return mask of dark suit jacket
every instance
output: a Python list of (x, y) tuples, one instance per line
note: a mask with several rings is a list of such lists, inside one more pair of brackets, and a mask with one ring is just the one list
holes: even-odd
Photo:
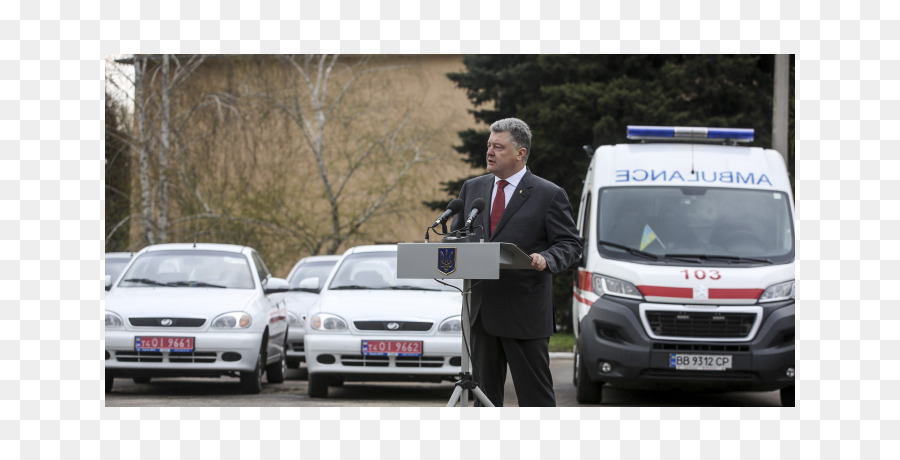
[(473, 283), (470, 320), (473, 324), (479, 313), (485, 330), (495, 336), (522, 339), (546, 338), (554, 333), (552, 297), (552, 274), (562, 272), (574, 264), (582, 252), (582, 244), (573, 220), (572, 209), (564, 190), (551, 182), (536, 176), (528, 171), (517, 186), (493, 234), (489, 235), (490, 207), (494, 176), (489, 174), (465, 181), (459, 196), (465, 202), (464, 213), (458, 214), (451, 227), (454, 231), (462, 227), (475, 199), (482, 198), (486, 204), (484, 212), (472, 222), (476, 230), (475, 242), (483, 235), (485, 241), (514, 243), (527, 254), (539, 253), (548, 261), (545, 271), (527, 270), (501, 270), (499, 280), (481, 280)]

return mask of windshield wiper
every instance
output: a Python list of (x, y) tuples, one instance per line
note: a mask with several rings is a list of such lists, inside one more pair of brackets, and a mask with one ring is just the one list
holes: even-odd
[(299, 291), (314, 293), (318, 293), (320, 291), (319, 290), (312, 288), (292, 288), (288, 290), (292, 292)]
[(653, 260), (657, 260), (660, 258), (653, 254), (633, 248), (629, 246), (624, 245), (603, 240), (599, 240), (598, 243), (604, 245), (624, 250), (632, 254), (639, 255)]
[(700, 260), (715, 260), (738, 263), (761, 263), (772, 264), (773, 262), (769, 259), (755, 258), (735, 256), (723, 255), (686, 254), (666, 254), (665, 258), (677, 258), (680, 260), (687, 260), (683, 258), (690, 258), (697, 259), (698, 264)]
[(129, 278), (122, 281), (125, 282), (132, 282), (145, 284), (155, 286), (166, 286), (166, 285), (157, 281), (151, 279), (145, 278)]
[(333, 287), (332, 286), (331, 290), (374, 290), (387, 289), (387, 287), (376, 287), (357, 285), (343, 285), (345, 286)]
[(213, 284), (199, 281), (175, 281), (164, 284), (167, 286), (182, 287), (205, 287), (222, 288), (226, 288), (226, 286)]
[(432, 291), (441, 291), (441, 289), (434, 288), (420, 287), (406, 285), (402, 285), (400, 286), (394, 286), (390, 288), (393, 290), (411, 290)]

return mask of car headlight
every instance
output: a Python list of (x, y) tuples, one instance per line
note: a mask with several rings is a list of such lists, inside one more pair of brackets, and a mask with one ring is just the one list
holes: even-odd
[(461, 316), (455, 316), (447, 319), (442, 322), (439, 327), (439, 332), (458, 333), (462, 331)]
[(124, 323), (120, 316), (114, 313), (107, 311), (105, 314), (105, 328), (110, 329), (116, 329), (124, 327)]
[(312, 316), (309, 323), (311, 329), (318, 331), (345, 331), (349, 329), (345, 320), (335, 315), (326, 313), (319, 313)]
[(287, 318), (288, 320), (288, 325), (291, 327), (305, 327), (305, 323), (302, 317), (292, 312), (288, 312)]
[(246, 329), (251, 325), (252, 321), (250, 315), (244, 312), (230, 312), (219, 316), (213, 321), (211, 327), (218, 329)]
[(795, 281), (792, 280), (787, 282), (781, 283), (768, 287), (759, 298), (759, 302), (762, 303), (793, 299), (795, 294)]
[(596, 274), (592, 274), (592, 286), (594, 293), (601, 296), (605, 294), (615, 296), (636, 299), (643, 299), (642, 295), (635, 285), (625, 281)]

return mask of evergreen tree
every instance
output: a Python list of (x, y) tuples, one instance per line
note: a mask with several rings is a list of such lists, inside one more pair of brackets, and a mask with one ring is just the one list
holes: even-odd
[[(485, 167), (485, 146), (491, 123), (501, 118), (516, 117), (528, 123), (534, 136), (528, 166), (532, 172), (565, 188), (576, 213), (582, 189), (583, 174), (590, 160), (581, 146), (626, 143), (626, 125), (698, 126), (751, 128), (755, 130), (754, 146), (771, 147), (774, 57), (770, 55), (524, 55), (476, 55), (464, 57), (465, 71), (447, 74), (449, 79), (465, 90), (474, 107), (470, 112), (476, 121), (486, 124), (483, 130), (470, 129), (459, 133), (461, 144), (454, 148), (474, 167)], [(555, 277), (555, 304), (557, 325), (571, 329), (571, 274)], [(451, 198), (458, 196), (463, 180), (442, 183), (449, 199), (426, 203), (437, 210), (442, 210)], [(790, 142), (789, 160), (793, 158), (793, 142)], [(789, 139), (793, 139), (793, 127), (791, 123)]]

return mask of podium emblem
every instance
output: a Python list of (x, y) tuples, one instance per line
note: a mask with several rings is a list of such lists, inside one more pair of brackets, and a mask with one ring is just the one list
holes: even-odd
[(445, 275), (449, 275), (456, 271), (456, 248), (447, 247), (449, 248), (438, 248), (438, 270)]

